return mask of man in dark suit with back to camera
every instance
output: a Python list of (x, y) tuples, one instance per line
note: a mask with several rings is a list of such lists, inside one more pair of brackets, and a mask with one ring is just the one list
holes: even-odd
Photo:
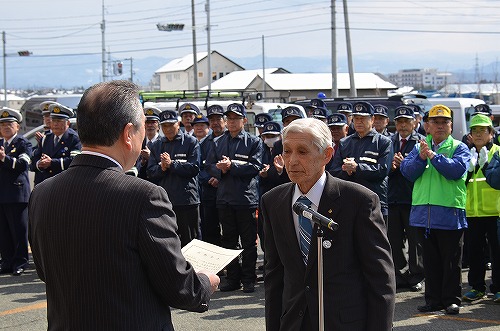
[(318, 330), (317, 255), (317, 226), (292, 213), (292, 206), (298, 199), (311, 203), (311, 208), (337, 222), (339, 226), (337, 231), (324, 230), (323, 254), (324, 262), (324, 304), (325, 330), (388, 330), (392, 328), (395, 300), (395, 282), (391, 252), (378, 196), (359, 184), (338, 179), (325, 172), (325, 167), (333, 153), (331, 134), (326, 124), (315, 119), (297, 119), (283, 130), (283, 156), (288, 174), (292, 182), (277, 187), (263, 195), (261, 205), (264, 218), (266, 255), (265, 304), (266, 328), (270, 331)]
[(182, 257), (174, 212), (165, 189), (149, 182), (124, 173), (124, 169), (130, 169), (138, 158), (145, 133), (144, 126), (145, 119), (138, 95), (138, 86), (127, 81), (112, 81), (96, 84), (85, 91), (78, 108), (77, 122), (84, 151), (73, 160), (69, 169), (37, 185), (32, 193), (29, 206), (29, 236), (38, 275), (46, 283), (48, 330), (173, 330), (169, 306), (196, 312), (207, 311), (210, 296), (218, 286), (219, 278), (213, 273), (202, 271), (196, 273), (191, 265)]

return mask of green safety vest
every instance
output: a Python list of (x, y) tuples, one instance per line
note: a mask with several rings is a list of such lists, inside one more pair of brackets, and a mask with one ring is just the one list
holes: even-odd
[[(500, 190), (493, 189), (486, 181), (485, 176), (480, 168), (477, 173), (473, 173), (468, 183), (467, 188), (466, 215), (468, 217), (477, 217), (498, 216), (500, 213)], [(494, 153), (500, 151), (500, 146), (493, 144), (488, 154), (488, 162), (491, 161)]]
[[(423, 205), (432, 205), (464, 209), (466, 204), (466, 187), (465, 183), (467, 174), (466, 173), (460, 178), (456, 180), (451, 180), (447, 179), (437, 171), (430, 161), (430, 159), (427, 159), (427, 166), (423, 173), (415, 182), (412, 195), (412, 206)], [(451, 159), (455, 151), (461, 142), (449, 136), (442, 144), (436, 153), (441, 154)], [(425, 138), (429, 146), (432, 146), (432, 137), (429, 135)]]

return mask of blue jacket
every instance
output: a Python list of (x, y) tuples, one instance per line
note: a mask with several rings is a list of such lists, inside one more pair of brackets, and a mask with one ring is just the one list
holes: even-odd
[[(366, 136), (362, 138), (356, 133), (348, 136), (340, 140), (340, 145), (333, 159), (331, 166), (328, 170), (333, 176), (346, 180), (358, 183), (366, 187), (374, 192), (379, 196), (383, 215), (388, 215), (387, 195), (388, 191), (388, 175), (392, 160), (392, 142), (389, 138), (380, 134), (373, 128)], [(343, 160), (348, 157), (353, 157), (358, 165), (356, 172), (349, 176), (342, 168)]]
[[(402, 204), (411, 205), (412, 199), (413, 182), (410, 181), (403, 176), (399, 167), (394, 170), (390, 169), (388, 180), (388, 204)], [(400, 136), (398, 132), (391, 137), (392, 143), (392, 151), (393, 155), (399, 152), (405, 157), (411, 152), (415, 144), (425, 137), (415, 131), (413, 131), (407, 139), (409, 139), (401, 152), (400, 147)]]
[(216, 202), (217, 188), (207, 183), (213, 176), (207, 171), (206, 167), (206, 163), (207, 157), (210, 152), (214, 147), (214, 138), (212, 132), (200, 143), (201, 157), (200, 167), (200, 171), (198, 176), (200, 189), (200, 194), (201, 202), (207, 205), (215, 206)]
[[(4, 162), (0, 161), (0, 204), (11, 203), (27, 203), (31, 192), (28, 176), (28, 169), (30, 161), (30, 156), (32, 152), (32, 145), (27, 139), (20, 135), (16, 135), (10, 144), (5, 148), (5, 157)], [(0, 139), (1, 146), (4, 146), (4, 139)]]
[[(410, 225), (417, 227), (424, 227), (428, 229), (454, 230), (467, 228), (465, 209), (446, 207), (434, 205), (421, 205), (417, 206), (412, 206), (410, 217)], [(452, 158), (447, 158), (445, 155), (437, 154), (430, 162), (443, 177), (449, 180), (456, 180), (461, 178), (467, 170), (470, 160), (470, 153), (469, 149), (464, 143), (460, 143), (453, 154)], [(422, 160), (419, 155), (419, 149), (420, 145), (416, 144), (412, 151), (402, 162), (400, 168), (402, 174), (413, 183), (423, 174), (427, 166), (427, 160)]]
[[(148, 161), (147, 176), (154, 182), (166, 190), (173, 206), (185, 206), (198, 205), (200, 201), (198, 189), (198, 181), (197, 177), (200, 167), (200, 147), (195, 137), (186, 134), (180, 130), (171, 142), (165, 136), (154, 142), (150, 150), (150, 157)], [(161, 167), (161, 159), (160, 155), (166, 151), (170, 156), (172, 162), (169, 168), (164, 172)]]
[[(34, 183), (35, 185), (46, 179), (55, 175), (67, 169), (75, 156), (80, 153), (82, 147), (77, 132), (70, 128), (68, 128), (56, 146), (53, 145), (54, 137), (53, 131), (45, 135), (40, 143), (33, 153), (31, 160), (30, 170), (35, 172), (35, 179)], [(47, 154), (52, 159), (50, 167), (43, 169), (38, 169), (37, 164), (43, 154)]]
[(491, 187), (495, 189), (500, 190), (500, 155), (497, 153), (495, 153), (487, 166), (483, 168), (485, 177), (486, 177), (486, 181)]
[[(261, 139), (242, 130), (237, 136), (232, 138), (228, 130), (221, 136), (207, 157), (206, 168), (209, 174), (214, 177), (220, 178), (217, 193), (217, 206), (230, 206), (236, 208), (256, 208), (259, 202), (258, 187), (258, 174), (262, 167), (262, 160), (263, 148)], [(216, 163), (222, 159), (222, 156), (227, 156), (232, 161), (230, 170), (224, 174), (216, 167)]]

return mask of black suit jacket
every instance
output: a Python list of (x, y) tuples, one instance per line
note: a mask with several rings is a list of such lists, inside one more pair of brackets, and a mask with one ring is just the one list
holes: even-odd
[(174, 211), (164, 189), (147, 181), (125, 174), (114, 162), (99, 156), (82, 154), (75, 157), (69, 169), (37, 185), (32, 193), (29, 206), (29, 237), (38, 275), (46, 284), (49, 330), (173, 330), (169, 306), (198, 312), (207, 311), (210, 295), (210, 284), (207, 276), (196, 274), (191, 265), (186, 262), (181, 253)]
[[(338, 179), (328, 174), (319, 206), (318, 212), (331, 218), (340, 225), (335, 233), (325, 228), (324, 239), (332, 244), (330, 248), (323, 248), (324, 266), (324, 284), (325, 330), (391, 330), (395, 301), (395, 280), (391, 251), (380, 209), (379, 198), (375, 193), (358, 184)], [(273, 189), (262, 196), (262, 210), (264, 221), (266, 256), (267, 262), (265, 268), (266, 327), (268, 331), (318, 330), (317, 262), (317, 237), (314, 229), (308, 258), (309, 262), (306, 267), (302, 259), (292, 216), (292, 196), (295, 183), (287, 183)]]

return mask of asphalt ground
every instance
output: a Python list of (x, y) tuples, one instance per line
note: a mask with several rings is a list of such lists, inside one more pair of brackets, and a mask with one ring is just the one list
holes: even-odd
[[(396, 307), (394, 323), (394, 330), (401, 331), (432, 331), (483, 330), (500, 331), (500, 304), (493, 303), (491, 293), (487, 298), (470, 304), (464, 302), (459, 315), (450, 316), (440, 312), (424, 314), (417, 312), (416, 307), (424, 303), (423, 292), (413, 292), (399, 289), (396, 298)], [(254, 293), (246, 294), (241, 291), (223, 292), (217, 291), (212, 298), (209, 311), (201, 314), (172, 309), (172, 318), (176, 330), (258, 331), (265, 330), (264, 309), (264, 282), (258, 282)], [(45, 291), (44, 283), (38, 278), (35, 270), (32, 266), (22, 275), (18, 277), (7, 275), (0, 275), (0, 330), (47, 330)], [(464, 292), (468, 289), (467, 282), (467, 269), (463, 269)], [(491, 271), (487, 271), (487, 284), (491, 278)]]

